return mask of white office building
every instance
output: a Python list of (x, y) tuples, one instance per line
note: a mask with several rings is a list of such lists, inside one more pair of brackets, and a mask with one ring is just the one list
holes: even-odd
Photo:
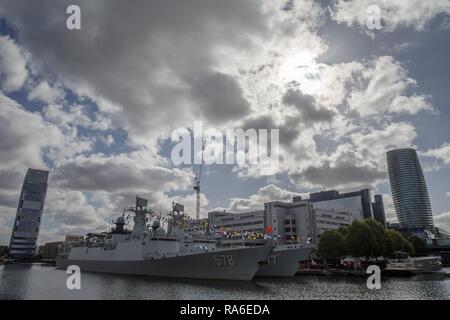
[(279, 237), (281, 243), (302, 243), (313, 242), (317, 237), (317, 233), (315, 219), (312, 204), (310, 201), (304, 201), (299, 198), (294, 198), (294, 201), (290, 203), (280, 202), (270, 202), (264, 204), (265, 208), (264, 212), (266, 224), (271, 226), (273, 230), (273, 233)]
[(218, 211), (214, 212), (210, 212), (208, 220), (210, 227), (214, 227), (214, 229), (230, 229), (236, 232), (242, 233), (243, 232), (248, 232), (263, 233), (265, 225), (264, 218), (264, 210), (258, 210), (260, 211), (255, 211), (243, 213), (234, 213)]
[(351, 223), (351, 216), (349, 211), (338, 211), (331, 209), (326, 209), (314, 208), (315, 219), (316, 223), (317, 232), (319, 236), (326, 230), (336, 230), (342, 227), (348, 227)]
[(255, 211), (243, 213), (217, 212), (209, 212), (209, 226), (216, 231), (223, 230), (236, 234), (243, 235), (250, 233), (263, 234), (269, 230), (273, 238), (277, 239), (278, 243), (305, 243), (313, 241), (316, 237), (316, 230), (312, 206), (309, 201), (302, 201), (300, 200), (292, 203), (276, 202), (265, 203), (264, 210)]

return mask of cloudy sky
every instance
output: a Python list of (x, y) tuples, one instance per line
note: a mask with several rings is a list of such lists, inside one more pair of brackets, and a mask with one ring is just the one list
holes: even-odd
[[(104, 230), (112, 217), (117, 217), (137, 194), (148, 197), (156, 210), (168, 211), (173, 200), (183, 203), (194, 214), (195, 195), (192, 186), (197, 167), (193, 166), (174, 166), (169, 156), (174, 145), (169, 137), (178, 128), (191, 128), (194, 121), (202, 121), (205, 128), (280, 128), (280, 167), (276, 175), (266, 176), (255, 166), (242, 168), (231, 165), (205, 166), (202, 184), (202, 215), (215, 208), (242, 211), (261, 208), (266, 200), (290, 200), (292, 195), (327, 189), (346, 191), (367, 187), (384, 195), (390, 221), (395, 219), (386, 172), (385, 151), (398, 147), (413, 147), (418, 150), (426, 175), (436, 224), (450, 230), (450, 62), (450, 0), (205, 0), (97, 1), (0, 0), (0, 244), (8, 242), (23, 178), (28, 167), (50, 169), (51, 176), (40, 238), (40, 243), (62, 238), (64, 234)], [(68, 30), (66, 9), (72, 3), (81, 7), (81, 30)], [(367, 7), (375, 4), (381, 8), (382, 30), (367, 29)]]

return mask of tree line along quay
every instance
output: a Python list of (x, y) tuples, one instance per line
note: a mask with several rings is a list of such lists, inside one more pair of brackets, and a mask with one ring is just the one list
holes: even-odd
[[(385, 267), (386, 260), (394, 256), (395, 252), (405, 252), (411, 255), (422, 256), (427, 254), (426, 246), (423, 240), (413, 236), (407, 237), (395, 230), (387, 229), (380, 223), (372, 219), (368, 219), (363, 221), (354, 220), (349, 227), (342, 227), (337, 230), (326, 230), (320, 237), (317, 247), (316, 256), (323, 258), (325, 263), (329, 263), (336, 267), (342, 267), (340, 260), (347, 256), (362, 258), (364, 264), (378, 264), (381, 268)], [(354, 265), (353, 269), (358, 269)], [(360, 265), (359, 269), (363, 268)]]

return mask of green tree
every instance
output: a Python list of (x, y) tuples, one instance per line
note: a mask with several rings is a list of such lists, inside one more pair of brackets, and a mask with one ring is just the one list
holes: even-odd
[(345, 241), (343, 235), (339, 232), (335, 230), (327, 230), (321, 235), (318, 244), (317, 255), (323, 257), (327, 258), (336, 259), (343, 256), (346, 252)]
[(341, 233), (344, 238), (346, 237), (348, 230), (348, 228), (346, 227), (341, 227), (336, 230), (340, 233)]
[(387, 252), (388, 248), (386, 231), (383, 225), (373, 219), (367, 219), (363, 222), (371, 229), (375, 239), (376, 244), (376, 248), (373, 254), (376, 257), (385, 256)]
[(414, 248), (415, 254), (417, 256), (425, 256), (428, 254), (428, 250), (426, 246), (426, 243), (421, 239), (415, 236), (412, 236), (408, 239)]
[(401, 251), (406, 252), (410, 254), (414, 254), (414, 248), (413, 246), (402, 234), (395, 230), (387, 230), (386, 233), (389, 239), (390, 244), (389, 253), (391, 254), (396, 251)]
[(415, 252), (414, 246), (412, 245), (410, 241), (403, 237), (403, 251), (407, 252), (408, 254), (413, 255)]
[(403, 251), (403, 237), (398, 231), (394, 230), (387, 230), (386, 233), (389, 239), (390, 243), (390, 248), (391, 254), (396, 251)]
[(361, 221), (355, 220), (348, 228), (347, 237), (346, 235), (345, 241), (348, 251), (355, 257), (365, 257), (367, 258), (376, 256), (378, 249), (376, 238), (372, 230), (368, 225)]

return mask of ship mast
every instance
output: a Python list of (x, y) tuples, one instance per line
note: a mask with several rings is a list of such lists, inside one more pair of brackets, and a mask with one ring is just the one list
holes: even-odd
[(136, 196), (136, 203), (135, 207), (128, 208), (128, 211), (134, 212), (134, 225), (132, 233), (131, 238), (136, 239), (143, 239), (145, 230), (146, 229), (146, 225), (148, 221), (147, 214), (152, 214), (153, 211), (147, 209), (148, 200)]

